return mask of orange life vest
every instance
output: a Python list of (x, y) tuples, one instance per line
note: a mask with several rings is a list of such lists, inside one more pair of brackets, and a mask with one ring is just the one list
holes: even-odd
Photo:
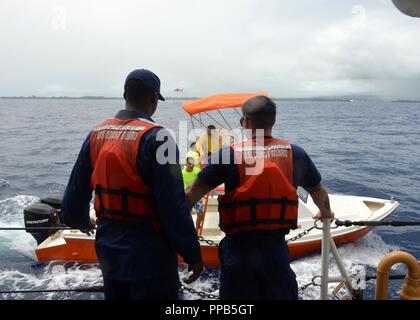
[(156, 204), (151, 189), (144, 182), (137, 169), (137, 158), (142, 137), (148, 130), (160, 126), (145, 119), (136, 119), (122, 120), (114, 118), (105, 121), (94, 128), (90, 138), (90, 154), (93, 171), (91, 178), (91, 186), (95, 191), (94, 207), (99, 218), (104, 217), (114, 220), (152, 224), (155, 230), (161, 230), (161, 225), (158, 218)]
[(224, 195), (219, 197), (220, 228), (228, 235), (247, 230), (264, 230), (293, 229), (297, 228), (298, 208), (298, 196), (293, 183), (293, 157), (291, 147), (288, 142), (272, 138), (260, 140), (265, 143), (257, 143), (255, 139), (232, 145), (234, 151), (236, 164), (239, 172), (240, 183), (238, 188)]

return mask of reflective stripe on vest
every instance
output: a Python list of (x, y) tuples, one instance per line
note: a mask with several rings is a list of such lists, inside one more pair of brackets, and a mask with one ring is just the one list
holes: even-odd
[(156, 204), (151, 189), (145, 185), (137, 170), (137, 158), (142, 137), (148, 130), (160, 126), (152, 122), (139, 119), (122, 120), (114, 118), (97, 125), (92, 131), (90, 142), (90, 153), (93, 170), (91, 181), (91, 186), (95, 191), (95, 199), (94, 206), (99, 218), (104, 217), (113, 220), (152, 224), (155, 230), (161, 230), (161, 226), (158, 218)]
[[(264, 139), (264, 145), (259, 145), (253, 140), (243, 142), (232, 146), (234, 152), (240, 179), (240, 184), (236, 189), (219, 198), (220, 227), (227, 235), (247, 230), (263, 230), (292, 229), (297, 227), (298, 199), (296, 189), (293, 185), (293, 158), (290, 144), (284, 140), (272, 139)], [(254, 165), (249, 163), (250, 156), (259, 161), (264, 161), (260, 172), (255, 175), (247, 175), (247, 170)]]

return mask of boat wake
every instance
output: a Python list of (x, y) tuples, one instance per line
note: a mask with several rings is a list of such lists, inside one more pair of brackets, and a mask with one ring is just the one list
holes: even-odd
[[(351, 277), (357, 275), (366, 274), (364, 275), (373, 274), (380, 260), (383, 256), (391, 251), (399, 249), (395, 246), (387, 245), (379, 236), (373, 233), (370, 233), (363, 238), (353, 243), (340, 246), (338, 250), (346, 269)], [(307, 257), (296, 260), (290, 264), (297, 277), (298, 286), (301, 287), (311, 282), (314, 277), (321, 275), (321, 259), (320, 254), (314, 254)], [(218, 295), (219, 281), (218, 283), (219, 274), (219, 270), (208, 270), (198, 281), (188, 286), (198, 291), (203, 291), (214, 295)], [(310, 286), (303, 291), (299, 292), (299, 299), (310, 300), (319, 299), (320, 295), (320, 287)], [(330, 261), (330, 275), (339, 275), (339, 271), (331, 256)], [(183, 298), (187, 300), (192, 299), (197, 299), (196, 295), (186, 293)], [(373, 299), (373, 291), (371, 283), (367, 283), (368, 292)], [(337, 296), (343, 298), (347, 294), (345, 288)], [(187, 273), (186, 269), (180, 271), (181, 277), (186, 277)], [(330, 293), (337, 285), (330, 284), (329, 290)], [(321, 283), (317, 280), (316, 283)]]
[[(31, 196), (19, 195), (14, 197), (5, 199), (0, 201), (0, 227), (24, 227), (23, 212), (23, 208), (38, 201), (39, 197)], [(34, 246), (36, 246), (36, 242), (30, 234), (23, 231), (0, 231), (0, 248), (20, 254), (30, 258), (35, 259)]]
[[(22, 231), (0, 231), (0, 257), (2, 261), (7, 261), (0, 270), (0, 291), (11, 290), (48, 290), (85, 288), (94, 287), (102, 285), (101, 273), (97, 264), (66, 263), (62, 262), (38, 263), (33, 252), (37, 244), (30, 234)], [(376, 234), (371, 232), (361, 239), (353, 243), (342, 246), (338, 249), (346, 268), (350, 275), (362, 272), (372, 274), (381, 258), (387, 253), (398, 248), (387, 244)], [(23, 226), (22, 212), (24, 207), (38, 201), (38, 197), (20, 195), (0, 201), (0, 213), (1, 227), (19, 227)], [(311, 282), (312, 278), (321, 274), (321, 261), (319, 253), (293, 261), (291, 265), (297, 276), (299, 287)], [(52, 293), (10, 294), (0, 295), (0, 299), (103, 299), (103, 294), (98, 293), (50, 292)], [(219, 284), (219, 270), (208, 268), (196, 282), (187, 286), (198, 291), (203, 291), (218, 296)], [(300, 292), (300, 299), (319, 299), (319, 287), (311, 286)], [(185, 291), (180, 298), (188, 300), (201, 298), (196, 295)], [(180, 267), (180, 280), (187, 278), (188, 272), (185, 267)], [(338, 274), (338, 270), (332, 260), (330, 274)], [(368, 286), (368, 294), (373, 296), (373, 289)], [(331, 290), (336, 286), (331, 285)], [(346, 289), (342, 289), (343, 295)]]
[[(70, 263), (63, 264), (56, 262), (52, 262), (47, 264), (33, 264), (30, 271), (23, 272), (18, 270), (4, 270), (0, 271), (0, 286), (1, 290), (51, 290), (89, 288), (102, 285), (101, 272), (97, 265)], [(20, 299), (49, 300), (55, 299), (57, 300), (80, 299), (103, 299), (103, 293), (85, 293), (63, 292), (47, 292), (45, 293), (20, 293), (4, 294), (1, 299)]]

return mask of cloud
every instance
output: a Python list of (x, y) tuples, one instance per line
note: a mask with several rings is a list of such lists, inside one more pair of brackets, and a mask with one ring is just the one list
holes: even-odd
[(400, 14), (391, 3), (375, 0), (360, 1), (363, 6), (350, 2), (313, 1), (239, 0), (221, 1), (172, 0), (140, 1), (83, 1), (59, 2), (50, 0), (41, 2), (3, 0), (0, 6), (0, 33), (3, 49), (0, 53), (0, 95), (28, 95), (32, 94), (55, 95), (97, 95), (120, 96), (125, 75), (134, 68), (145, 67), (154, 71), (161, 77), (164, 94), (171, 95), (174, 88), (185, 87), (184, 95), (205, 95), (225, 91), (251, 91), (266, 90), (273, 96), (300, 96), (358, 94), (419, 98), (420, 45), (416, 37), (420, 30), (420, 20), (406, 17)]
[[(299, 78), (304, 82), (305, 77), (311, 80), (315, 87), (320, 86), (321, 92), (323, 84), (329, 84), (325, 87), (334, 88), (338, 92), (342, 91), (371, 93), (386, 96), (397, 96), (404, 91), (400, 86), (406, 83), (420, 84), (420, 43), (414, 40), (420, 29), (420, 25), (413, 25), (410, 29), (404, 24), (394, 21), (394, 12), (371, 12), (366, 18), (366, 27), (357, 30), (347, 21), (340, 22), (319, 32), (308, 45), (308, 49), (299, 59), (304, 63), (300, 69)], [(418, 93), (412, 90), (411, 94), (407, 92), (402, 93), (414, 96)], [(388, 90), (395, 83), (395, 90)], [(314, 61), (319, 62), (314, 65)]]

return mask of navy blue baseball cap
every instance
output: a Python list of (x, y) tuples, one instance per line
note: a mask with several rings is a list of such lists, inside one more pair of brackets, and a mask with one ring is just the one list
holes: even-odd
[(145, 90), (149, 92), (158, 93), (159, 100), (165, 101), (164, 97), (161, 95), (160, 91), (160, 87), (161, 83), (160, 80), (157, 75), (150, 71), (145, 69), (139, 69), (132, 71), (127, 77), (125, 81), (124, 88), (125, 91), (127, 87), (127, 82), (130, 80), (139, 80), (142, 82), (140, 87), (138, 88)]

